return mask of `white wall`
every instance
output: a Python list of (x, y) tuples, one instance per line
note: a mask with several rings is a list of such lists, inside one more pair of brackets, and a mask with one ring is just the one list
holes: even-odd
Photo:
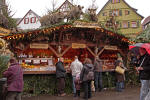
[[(40, 27), (41, 25), (41, 24), (39, 20), (34, 14), (35, 13), (30, 12), (32, 13), (29, 12), (21, 22), (17, 27), (20, 29), (35, 29)], [(36, 19), (35, 23), (31, 23), (31, 19), (32, 17), (36, 17)], [(25, 18), (28, 18), (29, 20), (27, 24), (24, 23)]]

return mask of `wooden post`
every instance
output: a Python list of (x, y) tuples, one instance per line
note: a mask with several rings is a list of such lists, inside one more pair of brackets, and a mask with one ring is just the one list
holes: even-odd
[(98, 56), (104, 51), (104, 47), (97, 55)]
[(65, 49), (62, 54), (59, 55), (63, 56), (72, 46), (71, 45)]
[(61, 57), (60, 56), (49, 44), (49, 48), (57, 57)]
[(87, 49), (95, 58), (96, 54), (95, 56), (94, 52), (92, 52), (92, 50), (87, 46), (86, 47)]
[(124, 58), (125, 56), (121, 49), (118, 49), (119, 52)]

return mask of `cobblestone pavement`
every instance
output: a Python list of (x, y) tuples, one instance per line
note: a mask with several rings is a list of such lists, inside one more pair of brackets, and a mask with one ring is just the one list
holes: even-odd
[[(91, 99), (88, 100), (139, 100), (139, 97), (140, 87), (130, 87), (126, 88), (123, 92), (116, 92), (114, 89), (110, 90), (104, 90), (101, 92), (95, 92), (97, 93), (93, 92), (92, 96), (93, 95)], [(23, 100), (84, 100), (82, 99), (83, 93), (81, 93), (81, 97), (79, 98), (74, 98), (71, 93), (71, 95), (67, 95), (63, 97), (53, 96), (48, 95), (44, 95), (32, 97), (23, 97)]]

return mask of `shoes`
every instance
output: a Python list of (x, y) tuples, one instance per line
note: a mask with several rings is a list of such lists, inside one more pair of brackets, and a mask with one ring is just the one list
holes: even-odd
[(86, 100), (91, 98), (92, 96), (87, 97), (89, 98), (84, 97), (82, 98)]
[(77, 97), (77, 95), (78, 94), (74, 93), (73, 97)]
[(65, 96), (66, 94), (67, 93), (64, 93), (60, 94), (60, 96)]

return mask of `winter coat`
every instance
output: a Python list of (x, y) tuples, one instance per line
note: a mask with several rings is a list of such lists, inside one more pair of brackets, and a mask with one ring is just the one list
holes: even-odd
[[(126, 75), (115, 72), (115, 74), (117, 82), (121, 82), (125, 81), (125, 76)], [(119, 64), (120, 60), (116, 60), (115, 65), (115, 69), (118, 65), (119, 66)], [(120, 66), (121, 67), (123, 68), (123, 66)]]
[(56, 78), (65, 78), (66, 74), (66, 70), (64, 68), (63, 62), (60, 61), (56, 63)]
[(144, 60), (142, 65), (140, 66), (143, 67), (143, 71), (142, 69), (139, 74), (140, 78), (140, 79), (145, 80), (150, 80), (150, 55), (148, 54), (143, 55), (145, 56), (141, 56), (138, 62), (138, 65), (139, 67), (141, 63), (144, 57), (145, 57), (145, 60)]
[(97, 72), (102, 72), (102, 64), (100, 60), (98, 59), (97, 58), (94, 62), (94, 71)]
[(23, 90), (23, 71), (21, 67), (18, 63), (13, 63), (15, 64), (11, 64), (7, 70), (3, 73), (3, 76), (7, 78), (7, 86), (8, 86), (7, 90), (9, 91), (22, 92)]
[(85, 64), (82, 69), (80, 76), (80, 80), (84, 82), (87, 81), (88, 81), (87, 76), (88, 72), (90, 71), (88, 70), (94, 70), (94, 68), (93, 64)]
[(72, 72), (72, 76), (76, 76), (79, 72), (80, 74), (83, 67), (82, 63), (77, 59), (76, 60), (72, 62), (70, 67)]

